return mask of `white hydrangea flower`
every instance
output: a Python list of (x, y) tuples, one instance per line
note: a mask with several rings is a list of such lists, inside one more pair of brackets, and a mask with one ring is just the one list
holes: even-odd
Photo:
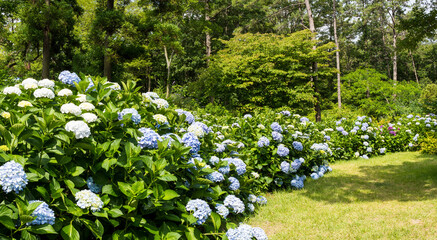
[(92, 103), (84, 102), (80, 104), (79, 107), (82, 110), (87, 111), (91, 111), (95, 109), (95, 107)]
[(55, 85), (55, 82), (51, 80), (47, 79), (42, 79), (44, 80), (40, 80), (38, 83), (38, 86), (41, 87), (53, 89)]
[(97, 121), (98, 119), (98, 117), (93, 113), (85, 113), (81, 115), (82, 119), (83, 117), (84, 119), (87, 123), (92, 123)]
[(159, 99), (159, 95), (157, 93), (153, 92), (149, 92), (145, 93), (142, 93), (142, 96), (152, 101), (152, 100), (157, 99)]
[(78, 206), (83, 209), (89, 208), (93, 211), (98, 211), (103, 207), (103, 203), (101, 199), (94, 193), (89, 190), (83, 190), (81, 191), (76, 193), (75, 200), (76, 198), (77, 204)]
[(27, 78), (21, 82), (21, 85), (24, 85), (22, 86), (30, 84), (34, 84), (38, 85), (38, 81), (32, 78)]
[(3, 89), (3, 94), (8, 95), (14, 94), (19, 95), (21, 95), (22, 92), (21, 91), (18, 87), (7, 87)]
[(200, 125), (197, 124), (193, 124), (188, 127), (187, 131), (192, 133), (198, 137), (202, 137), (204, 134), (205, 133), (203, 129)]
[(73, 132), (75, 135), (76, 139), (80, 139), (82, 138), (89, 137), (91, 134), (90, 128), (88, 126), (84, 121), (71, 121), (66, 124), (65, 129), (70, 132)]
[(47, 88), (40, 88), (42, 89), (38, 89), (34, 91), (33, 95), (37, 98), (46, 98), (53, 99), (55, 96), (54, 92), (51, 90)]
[(76, 95), (79, 96), (75, 99), (82, 103), (85, 102), (87, 102), (86, 95), (84, 94), (80, 94)]
[(259, 124), (256, 126), (260, 129), (265, 129), (265, 126), (263, 124)]
[(63, 104), (60, 109), (61, 113), (68, 114), (72, 114), (76, 116), (80, 116), (82, 113), (82, 112), (81, 108), (73, 103), (66, 103), (68, 104)]
[(157, 100), (152, 100), (153, 103), (157, 105), (158, 109), (164, 108), (168, 108), (169, 106), (168, 102), (164, 99), (155, 99)]
[(69, 89), (63, 89), (58, 92), (58, 96), (62, 97), (63, 96), (69, 96), (73, 95), (73, 92)]
[(30, 101), (23, 101), (25, 100), (21, 101), (18, 103), (18, 107), (25, 108), (25, 107), (29, 107), (33, 106), (32, 103), (28, 102)]
[(110, 83), (113, 84), (109, 86), (110, 89), (115, 90), (121, 90), (121, 86), (117, 83), (109, 82), (106, 83)]
[(36, 89), (38, 88), (38, 84), (30, 83), (26, 84), (23, 84), (23, 86), (25, 90), (32, 89)]
[(157, 121), (158, 123), (159, 124), (163, 124), (168, 123), (167, 117), (161, 114), (157, 114), (153, 116), (153, 119)]

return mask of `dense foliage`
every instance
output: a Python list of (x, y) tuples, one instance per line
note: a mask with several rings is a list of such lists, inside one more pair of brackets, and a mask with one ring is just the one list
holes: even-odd
[(281, 187), (301, 189), (307, 178), (318, 179), (331, 170), (328, 164), (336, 159), (365, 158), (390, 152), (418, 149), (425, 135), (437, 129), (437, 119), (433, 116), (422, 117), (410, 115), (395, 122), (378, 124), (366, 116), (323, 123), (313, 123), (306, 118), (288, 112), (266, 112), (240, 117), (204, 115), (194, 117), (190, 112), (173, 108), (154, 92), (139, 94), (140, 89), (131, 81), (121, 87), (102, 78), (91, 78), (64, 71), (59, 76), (59, 81), (27, 79), (2, 89), (0, 121), (0, 183), (3, 193), (0, 198), (0, 236), (4, 238), (25, 238), (34, 239), (38, 236), (53, 239), (77, 239), (81, 238), (116, 239), (122, 238), (139, 239), (235, 239), (245, 234), (245, 239), (267, 239), (262, 229), (239, 223), (252, 214), (258, 206), (266, 204), (265, 198), (260, 194), (264, 191)]

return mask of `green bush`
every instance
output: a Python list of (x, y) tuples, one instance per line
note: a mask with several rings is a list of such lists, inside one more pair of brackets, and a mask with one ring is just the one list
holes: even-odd
[(423, 153), (432, 154), (437, 154), (437, 138), (435, 133), (433, 134), (427, 134), (425, 138), (423, 138), (421, 144), (420, 143), (421, 150)]
[(422, 105), (423, 110), (429, 113), (436, 113), (437, 111), (437, 84), (428, 84), (423, 90), (420, 97), (420, 102)]

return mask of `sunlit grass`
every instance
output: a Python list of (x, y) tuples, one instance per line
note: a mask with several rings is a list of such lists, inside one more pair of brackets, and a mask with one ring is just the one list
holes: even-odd
[(279, 191), (267, 195), (268, 205), (261, 208), (258, 214), (249, 220), (249, 224), (263, 228), (271, 240), (300, 239), (437, 239), (437, 156), (424, 155), (415, 152), (390, 154), (382, 157), (377, 157), (366, 160), (362, 159), (344, 162), (338, 162), (332, 165), (333, 172), (316, 181), (311, 179), (306, 181), (304, 190), (294, 191)]

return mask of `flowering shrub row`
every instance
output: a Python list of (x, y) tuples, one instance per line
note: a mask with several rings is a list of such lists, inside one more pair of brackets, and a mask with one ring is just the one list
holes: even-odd
[(306, 118), (291, 114), (287, 111), (238, 118), (207, 116), (196, 117), (188, 111), (172, 108), (154, 92), (140, 93), (134, 82), (119, 85), (100, 78), (79, 78), (76, 74), (65, 71), (59, 75), (59, 81), (26, 79), (15, 86), (4, 87), (0, 96), (0, 185), (4, 194), (0, 195), (0, 236), (4, 238), (30, 238), (47, 234), (46, 238), (81, 239), (95, 238), (102, 239), (268, 239), (262, 229), (239, 223), (268, 201), (260, 194), (266, 190), (281, 187), (301, 189), (307, 178), (317, 179), (332, 170), (327, 164), (335, 159), (346, 159), (359, 156), (363, 157), (416, 148), (423, 133), (435, 129), (436, 120), (430, 117), (424, 118), (409, 116), (398, 123), (376, 126), (368, 117), (360, 117), (355, 121), (344, 119), (334, 123), (314, 124)]

